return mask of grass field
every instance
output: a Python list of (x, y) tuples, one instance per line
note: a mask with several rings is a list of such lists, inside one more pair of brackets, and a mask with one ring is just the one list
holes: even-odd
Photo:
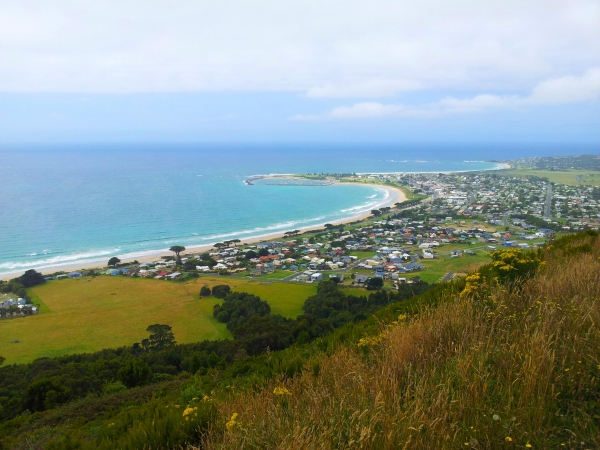
[(211, 297), (199, 300), (197, 296), (202, 285), (229, 284), (235, 291), (245, 291), (259, 296), (270, 304), (273, 313), (293, 318), (302, 313), (301, 307), (305, 299), (316, 292), (316, 286), (278, 283), (267, 284), (256, 281), (213, 277), (205, 277), (186, 283), (179, 283), (133, 278), (101, 276), (94, 278), (72, 279), (48, 282), (29, 290), (34, 303), (41, 303), (41, 315), (0, 321), (0, 354), (6, 358), (6, 364), (29, 362), (44, 355), (50, 357), (74, 353), (90, 352), (106, 348), (114, 348), (139, 342), (147, 336), (146, 328), (151, 324), (160, 323), (171, 325), (177, 341), (182, 343), (231, 337), (225, 326), (212, 317), (213, 306), (220, 300)]
[(461, 257), (451, 258), (444, 256), (438, 259), (430, 260), (421, 260), (420, 263), (424, 264), (426, 268), (424, 271), (415, 273), (408, 276), (410, 279), (413, 276), (420, 276), (422, 280), (431, 283), (439, 282), (446, 274), (451, 272), (456, 273), (467, 273), (475, 270), (482, 265), (491, 262), (488, 252), (482, 250), (478, 250), (476, 256), (469, 256), (465, 255)]
[[(580, 170), (562, 171), (536, 170), (524, 169), (513, 169), (509, 170), (504, 170), (498, 173), (506, 175), (518, 177), (535, 176), (546, 178), (552, 182), (570, 185), (585, 185), (600, 186), (600, 172), (596, 171), (584, 171)], [(581, 176), (580, 181), (577, 181), (577, 176)]]

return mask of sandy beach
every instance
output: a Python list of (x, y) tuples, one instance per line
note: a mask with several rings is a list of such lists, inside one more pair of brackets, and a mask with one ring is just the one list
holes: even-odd
[[(60, 271), (71, 271), (102, 268), (107, 268), (106, 263), (109, 257), (91, 259), (84, 262), (79, 262), (59, 264), (41, 267), (37, 267), (36, 270), (44, 274), (54, 273)], [(396, 203), (405, 201), (406, 197), (403, 191), (392, 186), (375, 184), (369, 184), (369, 186), (377, 187), (387, 191), (386, 197), (378, 204), (371, 209), (391, 207)], [(135, 260), (142, 262), (149, 262), (158, 260), (163, 256), (172, 254), (168, 249), (160, 249), (153, 251), (145, 251), (142, 256), (133, 254), (130, 258), (128, 255), (116, 255), (121, 259), (124, 264), (129, 263)], [(242, 240), (243, 243), (251, 245), (263, 241), (284, 238), (284, 232), (275, 232), (249, 237)], [(214, 248), (216, 241), (209, 244), (186, 246), (185, 254), (194, 254), (206, 252)], [(363, 212), (335, 221), (328, 222), (336, 225), (343, 224), (365, 219), (371, 215), (370, 212)], [(20, 276), (27, 269), (22, 269), (18, 271), (7, 272), (0, 275), (0, 279), (7, 280)], [(323, 229), (324, 224), (297, 228), (304, 232)], [(336, 183), (339, 184), (357, 184), (364, 185), (364, 183)]]

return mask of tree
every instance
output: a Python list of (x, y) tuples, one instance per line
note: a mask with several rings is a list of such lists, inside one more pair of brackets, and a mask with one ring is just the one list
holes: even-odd
[(181, 252), (185, 251), (186, 248), (183, 246), (175, 245), (171, 247), (168, 249), (176, 254), (176, 258), (179, 258)]
[(208, 285), (205, 285), (201, 288), (200, 293), (200, 297), (206, 297), (211, 295), (211, 290)]
[(373, 277), (368, 279), (366, 283), (367, 285), (367, 289), (370, 290), (382, 289), (384, 283), (382, 278), (378, 277)]
[(212, 295), (218, 298), (224, 299), (229, 293), (231, 289), (229, 285), (217, 285), (212, 288)]
[(121, 261), (120, 259), (116, 257), (113, 257), (109, 259), (108, 264), (110, 266), (116, 267)]
[(1, 356), (0, 357), (0, 366), (5, 362), (5, 358)]
[(45, 280), (42, 274), (38, 272), (33, 269), (29, 269), (21, 277), (17, 278), (17, 281), (26, 288), (32, 287), (41, 284), (45, 282)]
[(381, 215), (381, 211), (377, 209), (373, 209), (375, 210), (371, 210), (371, 214), (376, 217), (380, 215)]
[(199, 265), (200, 265), (200, 261), (199, 261), (195, 259), (189, 259), (183, 264), (183, 268), (188, 271), (193, 270), (195, 270), (196, 266)]
[(150, 373), (150, 368), (147, 363), (142, 360), (136, 359), (130, 359), (117, 373), (118, 378), (123, 384), (129, 388), (142, 385), (148, 381)]
[(323, 226), (328, 230), (330, 230), (334, 228), (335, 226), (332, 224), (328, 223)]
[(268, 256), (269, 254), (269, 253), (268, 249), (263, 247), (263, 248), (260, 249), (258, 253), (258, 256)]
[[(158, 350), (163, 349), (174, 346), (176, 343), (173, 332), (171, 326), (162, 324), (155, 324), (149, 326), (146, 331), (150, 332), (150, 336), (146, 342), (146, 347), (150, 350)], [(145, 339), (142, 343), (144, 344)]]

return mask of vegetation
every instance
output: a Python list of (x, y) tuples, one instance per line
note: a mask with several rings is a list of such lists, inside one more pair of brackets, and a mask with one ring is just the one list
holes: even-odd
[(111, 257), (106, 265), (116, 267), (121, 261), (118, 257)]
[(571, 185), (585, 185), (600, 186), (600, 172), (591, 170), (564, 170), (566, 171), (523, 169), (518, 168), (520, 169), (503, 170), (498, 173), (502, 175), (518, 177), (537, 177), (546, 179), (550, 182)]
[(236, 448), (242, 445), (249, 448), (439, 448), (441, 444), (446, 448), (595, 448), (599, 446), (598, 401), (600, 397), (598, 345), (600, 334), (596, 325), (600, 317), (600, 240), (591, 234), (551, 247), (542, 254), (526, 257), (543, 269), (534, 274), (526, 261), (523, 277), (517, 276), (521, 269), (504, 269), (512, 265), (501, 255), (496, 255), (497, 265), (486, 266), (491, 275), (512, 272), (505, 280), (490, 280), (485, 294), (470, 292), (465, 285), (448, 289), (435, 305), (424, 305), (412, 314), (395, 315), (395, 320), (383, 322), (374, 334), (362, 338), (354, 345), (343, 345), (309, 363), (298, 377), (275, 380), (263, 389), (224, 400), (219, 407), (222, 424), (235, 413), (237, 426), (231, 427), (231, 433), (211, 433), (205, 448)]
[(492, 261), (467, 277), (432, 288), (424, 283), (402, 284), (399, 292), (375, 291), (368, 297), (352, 295), (332, 281), (320, 282), (316, 293), (305, 300), (302, 315), (293, 320), (268, 312), (263, 301), (240, 292), (228, 293), (217, 315), (225, 310), (229, 326), (234, 339), (144, 349), (140, 344), (91, 354), (38, 360), (31, 364), (0, 367), (0, 399), (1, 409), (0, 442), (8, 448), (172, 448), (199, 445), (204, 448), (595, 448), (599, 446), (600, 361), (598, 357), (600, 308), (600, 239), (595, 231), (565, 237), (534, 253), (511, 249), (491, 253)]

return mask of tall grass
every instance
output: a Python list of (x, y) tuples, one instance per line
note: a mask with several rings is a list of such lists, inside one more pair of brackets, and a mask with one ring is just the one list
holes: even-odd
[(380, 335), (363, 338), (359, 344), (340, 348), (332, 354), (310, 361), (300, 375), (292, 379), (279, 379), (270, 386), (252, 393), (240, 394), (218, 404), (220, 423), (215, 429), (229, 431), (208, 433), (202, 446), (208, 448), (275, 448), (298, 449), (377, 448), (391, 449), (498, 448), (600, 448), (600, 331), (600, 239), (584, 236), (579, 240), (546, 251), (544, 267), (532, 278), (465, 296), (457, 295), (388, 324), (381, 324)]

